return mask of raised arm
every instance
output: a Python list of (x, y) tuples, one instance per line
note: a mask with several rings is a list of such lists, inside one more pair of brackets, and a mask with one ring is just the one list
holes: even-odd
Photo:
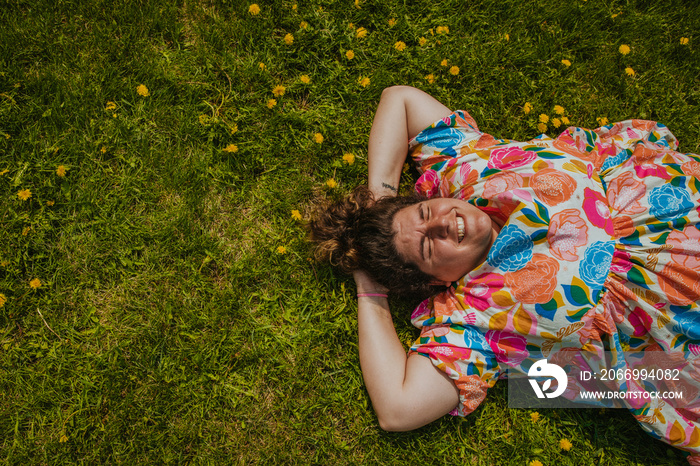
[(436, 121), (450, 114), (451, 110), (426, 93), (416, 88), (405, 86), (395, 86), (384, 89), (375, 116), (371, 130), (368, 146), (368, 184), (375, 197), (396, 196), (402, 169), (407, 153), (409, 139), (413, 138), (421, 131)]

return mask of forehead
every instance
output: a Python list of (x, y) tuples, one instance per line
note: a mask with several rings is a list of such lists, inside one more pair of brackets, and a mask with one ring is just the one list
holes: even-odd
[(420, 203), (407, 206), (400, 210), (395, 214), (393, 222), (394, 240), (396, 249), (399, 254), (408, 260), (415, 263), (421, 258), (419, 249), (420, 247), (421, 234), (418, 228), (420, 221)]

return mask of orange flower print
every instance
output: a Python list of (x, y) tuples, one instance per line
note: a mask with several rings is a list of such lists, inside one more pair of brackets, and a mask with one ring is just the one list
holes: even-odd
[(686, 175), (690, 175), (695, 177), (696, 179), (700, 180), (700, 162), (694, 161), (690, 161), (682, 164), (681, 169)]
[(574, 209), (566, 209), (552, 216), (547, 235), (547, 239), (549, 243), (552, 254), (558, 259), (566, 261), (575, 261), (579, 259), (577, 248), (586, 244), (588, 240), (588, 227), (585, 221), (581, 217), (578, 210)]
[(623, 214), (629, 215), (641, 213), (647, 210), (638, 201), (646, 196), (646, 188), (644, 184), (636, 180), (631, 172), (625, 172), (610, 182), (607, 194), (608, 204), (615, 210)]
[(508, 171), (502, 171), (488, 178), (484, 185), (484, 190), (483, 197), (487, 199), (491, 199), (498, 195), (511, 190), (523, 187), (523, 178), (519, 174)]
[(658, 277), (660, 288), (667, 297), (669, 302), (674, 305), (683, 306), (692, 304), (700, 298), (700, 273), (679, 265), (672, 261), (669, 263), (659, 272)]
[(693, 224), (685, 227), (683, 231), (675, 230), (670, 233), (666, 240), (666, 244), (673, 247), (670, 251), (672, 261), (679, 266), (694, 270), (700, 270), (700, 232)]
[(577, 185), (574, 179), (570, 176), (553, 169), (548, 169), (539, 170), (530, 180), (530, 186), (534, 191), (537, 197), (550, 206), (554, 206), (569, 199), (575, 190)]
[(557, 283), (556, 276), (559, 270), (559, 265), (556, 260), (545, 255), (536, 253), (528, 264), (520, 270), (505, 273), (505, 285), (511, 289), (516, 299), (522, 303), (527, 304), (547, 303), (552, 299)]

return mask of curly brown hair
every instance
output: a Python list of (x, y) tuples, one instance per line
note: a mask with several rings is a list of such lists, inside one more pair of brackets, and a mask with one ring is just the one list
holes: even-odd
[(359, 186), (350, 195), (339, 201), (321, 205), (309, 225), (312, 241), (316, 244), (315, 255), (317, 260), (326, 261), (348, 274), (357, 269), (365, 270), (376, 281), (389, 289), (391, 293), (412, 298), (425, 298), (445, 288), (429, 284), (434, 278), (423, 272), (415, 265), (405, 260), (397, 251), (394, 242), (393, 220), (396, 213), (403, 208), (425, 200), (417, 195), (382, 198), (375, 202), (368, 186)]

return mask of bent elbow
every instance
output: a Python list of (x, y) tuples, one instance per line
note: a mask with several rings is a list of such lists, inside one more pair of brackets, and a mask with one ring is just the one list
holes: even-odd
[(388, 432), (403, 432), (412, 430), (420, 426), (415, 426), (415, 419), (411, 419), (402, 414), (401, 410), (397, 409), (393, 410), (389, 410), (382, 413), (375, 411), (377, 415), (378, 423), (381, 429)]

